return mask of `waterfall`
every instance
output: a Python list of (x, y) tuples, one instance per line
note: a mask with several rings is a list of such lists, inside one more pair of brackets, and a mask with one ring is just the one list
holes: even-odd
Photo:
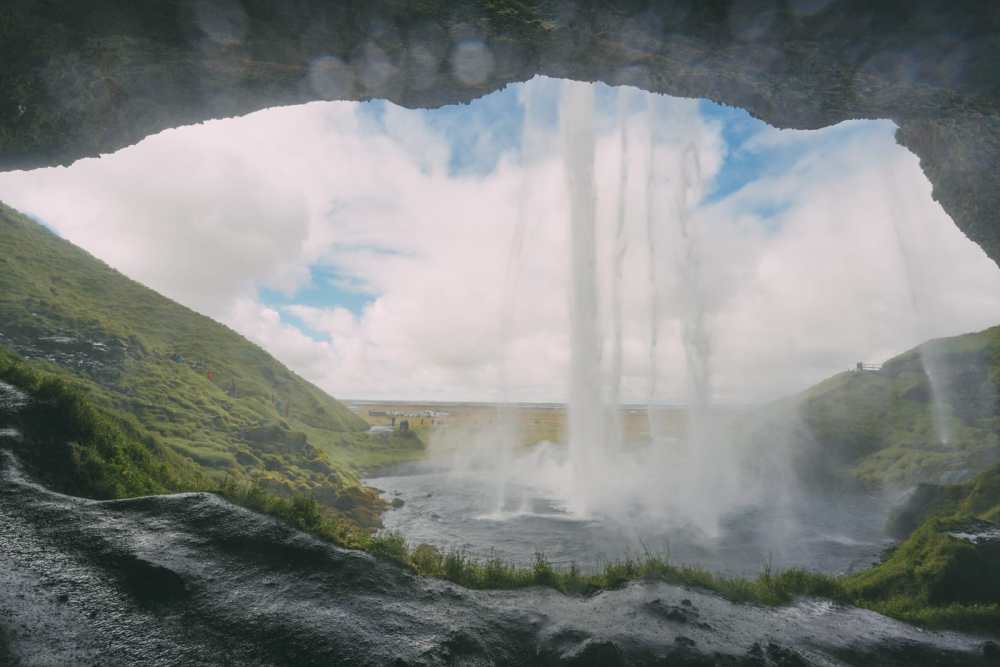
[[(605, 366), (600, 359), (605, 341), (601, 327), (600, 292), (597, 276), (598, 255), (595, 165), (594, 92), (589, 84), (566, 82), (560, 102), (560, 122), (563, 145), (562, 155), (569, 204), (570, 276), (570, 356), (568, 426), (568, 510), (583, 515), (607, 511), (629, 512), (629, 502), (639, 502), (648, 509), (690, 514), (691, 499), (702, 496), (711, 487), (713, 494), (734, 493), (734, 484), (712, 473), (718, 453), (712, 446), (717, 439), (709, 434), (712, 386), (710, 369), (711, 343), (702, 268), (702, 253), (697, 217), (691, 214), (703, 191), (703, 176), (696, 143), (677, 144), (673, 137), (686, 135), (671, 125), (658, 126), (661, 102), (650, 95), (646, 116), (648, 135), (645, 182), (645, 232), (648, 245), (648, 420), (653, 447), (641, 454), (625, 449), (620, 405), (624, 350), (623, 311), (623, 278), (627, 249), (628, 190), (632, 142), (628, 132), (629, 93), (618, 93), (618, 136), (619, 158), (615, 206), (608, 209), (613, 232), (609, 253), (610, 279), (609, 284), (610, 358)], [(688, 390), (689, 420), (686, 452), (676, 452), (667, 438), (659, 437), (656, 411), (661, 305), (659, 270), (664, 261), (675, 271), (680, 295), (671, 313), (680, 321)], [(711, 530), (718, 515), (706, 510), (695, 517)], [(645, 489), (638, 495), (629, 486), (637, 483)], [(719, 503), (695, 503), (718, 508)]]
[(591, 486), (602, 482), (605, 445), (604, 437), (600, 363), (601, 339), (598, 321), (596, 262), (595, 185), (594, 172), (595, 138), (593, 119), (594, 92), (591, 84), (567, 81), (564, 85), (560, 105), (560, 120), (567, 191), (569, 196), (571, 263), (572, 282), (570, 291), (571, 355), (568, 419), (569, 454), (572, 465), (575, 511), (584, 515), (589, 510), (584, 499)]
[(702, 276), (702, 251), (697, 219), (690, 214), (702, 191), (702, 173), (697, 146), (689, 142), (680, 153), (675, 173), (674, 204), (674, 221), (677, 237), (678, 270), (681, 302), (681, 338), (685, 362), (687, 386), (687, 425), (683, 458), (684, 475), (677, 490), (689, 497), (703, 497), (706, 490), (710, 488), (715, 499), (727, 502), (703, 503), (688, 507), (688, 514), (703, 528), (710, 531), (717, 529), (720, 509), (739, 491), (741, 485), (730, 467), (719, 465), (719, 461), (728, 458), (720, 449), (721, 440), (715, 431), (710, 413), (712, 397), (711, 370), (711, 340), (706, 311), (706, 292)]
[(618, 184), (615, 233), (612, 251), (612, 309), (613, 335), (608, 404), (608, 436), (610, 448), (614, 451), (620, 450), (622, 444), (623, 430), (621, 415), (621, 395), (623, 344), (622, 286), (624, 263), (628, 249), (628, 242), (626, 234), (626, 202), (629, 172), (628, 106), (631, 96), (627, 89), (621, 89), (618, 94), (619, 151)]
[[(507, 345), (511, 339), (515, 304), (518, 292), (528, 215), (528, 206), (531, 190), (530, 168), (534, 162), (537, 141), (536, 114), (533, 99), (533, 85), (529, 83), (523, 87), (522, 105), (523, 109), (523, 119), (521, 131), (521, 181), (519, 185), (517, 216), (512, 234), (505, 268), (502, 303), (499, 316), (501, 344)], [(493, 431), (494, 437), (493, 447), (496, 454), (496, 465), (494, 497), (494, 513), (499, 516), (503, 514), (507, 504), (513, 451), (520, 438), (520, 421), (517, 407), (511, 400), (508, 373), (508, 356), (505, 349), (498, 366), (498, 384), (500, 392), (495, 411), (496, 427)]]
[(696, 145), (688, 143), (681, 154), (677, 172), (675, 197), (675, 219), (679, 238), (681, 287), (685, 305), (683, 314), (682, 335), (689, 387), (688, 400), (690, 420), (695, 429), (691, 438), (696, 443), (699, 439), (711, 398), (710, 370), (710, 341), (704, 305), (704, 291), (701, 281), (701, 260), (700, 243), (690, 215), (691, 201), (701, 190), (701, 169)]
[[(933, 329), (932, 324), (934, 316), (924, 279), (917, 267), (918, 262), (910, 245), (907, 232), (898, 210), (904, 200), (900, 197), (893, 173), (884, 173), (883, 180), (891, 201), (890, 214), (897, 242), (897, 248), (902, 265), (911, 303), (917, 323), (915, 332), (920, 341), (924, 342), (933, 337)], [(943, 445), (948, 445), (951, 440), (951, 428), (948, 405), (945, 394), (944, 379), (944, 363), (934, 343), (924, 343), (918, 348), (922, 367), (927, 378), (930, 391), (932, 420), (938, 442)]]
[(656, 441), (656, 422), (654, 416), (654, 403), (657, 390), (658, 367), (657, 362), (659, 330), (659, 318), (657, 276), (656, 268), (658, 263), (656, 236), (656, 220), (657, 216), (655, 200), (656, 169), (655, 152), (656, 104), (652, 96), (647, 96), (647, 115), (648, 149), (646, 164), (645, 204), (646, 220), (648, 275), (648, 309), (649, 339), (647, 363), (647, 421), (650, 440)]

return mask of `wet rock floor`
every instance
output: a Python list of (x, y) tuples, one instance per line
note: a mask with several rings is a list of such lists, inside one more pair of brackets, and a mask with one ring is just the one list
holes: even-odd
[(500, 592), (469, 591), (445, 582), (418, 577), (393, 564), (329, 545), (209, 494), (185, 494), (100, 502), (59, 495), (31, 481), (8, 451), (0, 456), (0, 664), (34, 665), (676, 665), (987, 665), (983, 638), (924, 631), (870, 612), (807, 599), (779, 609), (734, 604), (712, 594), (646, 581), (587, 597), (570, 597), (545, 588)]

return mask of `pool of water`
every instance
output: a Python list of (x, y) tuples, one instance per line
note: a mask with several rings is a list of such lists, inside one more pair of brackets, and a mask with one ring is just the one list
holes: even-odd
[(573, 515), (559, 499), (535, 488), (514, 484), (507, 490), (508, 502), (499, 513), (495, 504), (495, 481), (487, 471), (452, 471), (427, 464), (364, 480), (381, 491), (386, 500), (402, 499), (403, 505), (384, 514), (385, 529), (401, 532), (411, 544), (428, 543), (446, 550), (461, 550), (480, 559), (493, 556), (525, 565), (533, 561), (536, 553), (543, 553), (548, 560), (565, 566), (572, 562), (587, 570), (607, 561), (649, 552), (668, 556), (672, 563), (696, 564), (724, 574), (756, 575), (768, 564), (775, 568), (799, 567), (831, 573), (842, 573), (865, 568), (877, 561), (890, 542), (884, 533), (887, 505), (881, 497), (861, 493), (795, 499), (791, 502), (746, 508), (727, 513), (709, 530), (685, 522), (682, 517), (667, 520), (636, 511), (633, 515)]

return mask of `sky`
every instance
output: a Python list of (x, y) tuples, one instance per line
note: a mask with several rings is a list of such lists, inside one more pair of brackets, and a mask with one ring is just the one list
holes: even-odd
[[(164, 131), (115, 154), (79, 161), (72, 166), (0, 174), (0, 197), (130, 277), (236, 330), (336, 397), (361, 399), (565, 401), (570, 343), (570, 227), (559, 108), (564, 82), (539, 77), (463, 105), (411, 111), (386, 102), (320, 102)], [(595, 84), (598, 297), (605, 367), (613, 354), (615, 294), (620, 294), (623, 399), (684, 402), (690, 385), (685, 350), (694, 322), (707, 352), (713, 397), (720, 402), (758, 401), (789, 394), (862, 361), (878, 363), (928, 338), (972, 331), (1000, 323), (1000, 269), (960, 233), (935, 201), (916, 157), (894, 143), (894, 126), (889, 121), (850, 121), (814, 132), (775, 130), (738, 109)], [(624, 169), (623, 226), (617, 236), (618, 202)], [(620, 279), (614, 257), (622, 251)]]

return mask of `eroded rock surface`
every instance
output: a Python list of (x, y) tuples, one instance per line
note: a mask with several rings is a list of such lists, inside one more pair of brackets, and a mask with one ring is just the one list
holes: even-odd
[(28, 480), (12, 455), (0, 451), (0, 620), (0, 662), (28, 665), (73, 664), (132, 665), (272, 665), (665, 665), (988, 665), (983, 640), (952, 633), (926, 632), (866, 611), (811, 600), (776, 609), (730, 603), (716, 596), (658, 583), (639, 583), (586, 598), (565, 596), (547, 589), (480, 593), (416, 575), (362, 553), (337, 548), (208, 494), (185, 494), (99, 502), (56, 494)]
[(12, 329), (6, 332), (0, 332), (0, 345), (7, 347), (25, 359), (42, 359), (87, 376), (101, 383), (112, 383), (118, 380), (128, 355), (136, 352), (130, 351), (127, 342), (119, 338), (97, 334), (89, 335), (73, 335), (69, 333), (60, 333), (55, 335), (37, 336), (35, 332), (27, 332), (17, 329)]

